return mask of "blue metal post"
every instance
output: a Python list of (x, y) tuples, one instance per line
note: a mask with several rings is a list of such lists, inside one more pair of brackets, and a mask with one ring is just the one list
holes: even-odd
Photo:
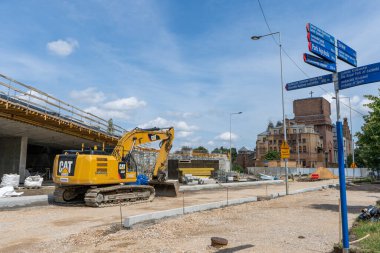
[(342, 123), (340, 119), (340, 111), (339, 88), (339, 82), (337, 73), (333, 73), (333, 78), (335, 89), (336, 104), (337, 116), (336, 128), (338, 148), (338, 155), (339, 177), (340, 193), (341, 215), (342, 224), (343, 244), (343, 253), (349, 253), (349, 244), (348, 223), (347, 210), (346, 187), (346, 182), (344, 162), (344, 158), (343, 135), (343, 128)]
[(343, 239), (343, 249), (349, 249), (348, 223), (347, 210), (346, 188), (345, 175), (344, 161), (343, 136), (343, 131), (342, 122), (337, 120), (336, 124), (338, 147), (338, 153), (339, 175), (340, 192), (341, 210), (342, 229)]

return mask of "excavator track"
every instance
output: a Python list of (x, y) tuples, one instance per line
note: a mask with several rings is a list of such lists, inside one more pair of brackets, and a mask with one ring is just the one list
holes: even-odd
[(84, 199), (86, 206), (97, 207), (105, 207), (119, 205), (124, 205), (140, 203), (149, 202), (153, 201), (155, 194), (155, 190), (152, 186), (144, 185), (117, 185), (113, 186), (88, 189), (85, 195)]
[(83, 199), (82, 197), (82, 201), (80, 201), (81, 195), (84, 196), (84, 193), (87, 191), (88, 187), (80, 186), (58, 186), (56, 185), (54, 193), (54, 201), (57, 203), (61, 204), (65, 204), (69, 203), (72, 204), (83, 203)]

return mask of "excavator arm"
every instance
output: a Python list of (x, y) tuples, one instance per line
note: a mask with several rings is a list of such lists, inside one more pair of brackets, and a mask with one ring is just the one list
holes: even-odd
[(125, 161), (130, 154), (136, 146), (143, 144), (157, 141), (161, 141), (160, 146), (160, 150), (158, 158), (160, 162), (157, 166), (156, 164), (155, 173), (157, 169), (161, 167), (161, 163), (165, 163), (171, 147), (174, 137), (174, 130), (171, 126), (170, 128), (156, 128), (146, 129), (136, 128), (131, 131), (124, 134), (119, 140), (117, 144), (112, 153), (118, 162)]

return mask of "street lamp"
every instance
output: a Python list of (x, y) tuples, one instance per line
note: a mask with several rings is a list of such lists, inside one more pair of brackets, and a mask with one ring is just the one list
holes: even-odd
[(230, 172), (232, 168), (232, 149), (231, 142), (232, 126), (232, 115), (238, 114), (242, 114), (242, 112), (233, 112), (235, 113), (230, 113)]
[[(281, 86), (282, 104), (283, 124), (283, 128), (284, 140), (285, 144), (287, 142), (286, 127), (285, 115), (284, 102), (284, 93), (283, 76), (282, 57), (282, 50), (281, 37), (281, 33), (279, 32), (274, 32), (272, 33), (271, 33), (263, 35), (255, 35), (250, 38), (253, 40), (258, 40), (264, 37), (272, 35), (278, 34), (279, 38), (279, 43), (278, 43), (280, 51), (280, 64), (281, 82)], [(286, 158), (284, 159), (285, 163), (285, 173), (286, 191), (286, 195), (288, 195), (289, 194), (288, 189), (288, 159)]]
[[(350, 97), (344, 96), (340, 96), (340, 98), (347, 98), (349, 100), (350, 116), (350, 126), (351, 140), (352, 144), (351, 142), (352, 156), (352, 162), (355, 163), (355, 159), (354, 144), (353, 134), (351, 133), (353, 133), (352, 122), (352, 113), (351, 104), (350, 100), (351, 101)], [(336, 99), (336, 97), (332, 97), (332, 99)], [(354, 171), (353, 173), (353, 177), (355, 177)]]

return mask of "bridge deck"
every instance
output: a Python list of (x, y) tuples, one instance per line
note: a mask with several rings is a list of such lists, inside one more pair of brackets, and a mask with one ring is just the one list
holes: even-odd
[(117, 125), (110, 125), (109, 122), (94, 115), (53, 97), (39, 90), (0, 74), (0, 117), (32, 125), (92, 141), (106, 144), (115, 145), (125, 130)]

